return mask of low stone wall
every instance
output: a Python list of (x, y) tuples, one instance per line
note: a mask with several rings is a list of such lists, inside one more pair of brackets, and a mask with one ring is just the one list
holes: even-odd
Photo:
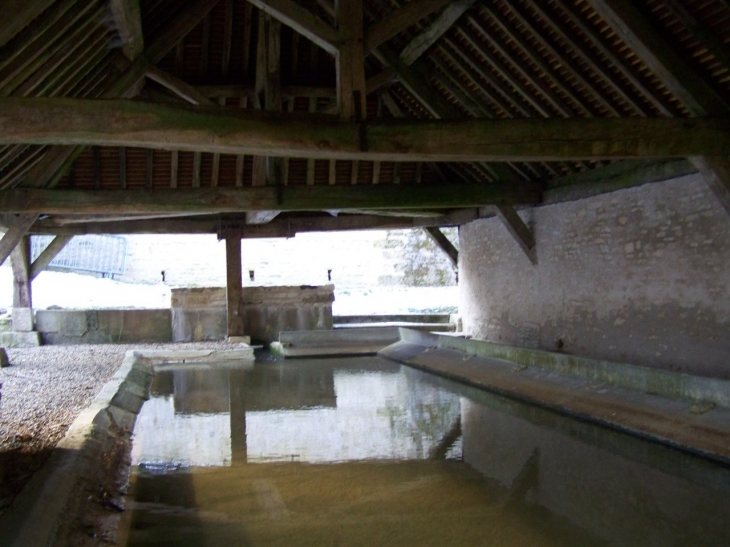
[(38, 310), (35, 317), (36, 329), (39, 333), (43, 344), (54, 345), (153, 342), (168, 342), (172, 341), (171, 313), (169, 309), (108, 309), (104, 310)]
[[(332, 305), (334, 298), (334, 285), (318, 286), (244, 287), (241, 303), (241, 312), (244, 318), (245, 333), (256, 343), (269, 343), (278, 339), (279, 332), (294, 330), (324, 330), (333, 328)], [(198, 341), (223, 339), (227, 336), (226, 296), (225, 288), (172, 289), (172, 341)]]

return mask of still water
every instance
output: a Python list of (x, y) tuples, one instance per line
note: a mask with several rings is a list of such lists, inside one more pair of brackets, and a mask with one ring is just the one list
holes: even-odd
[(119, 534), (119, 546), (413, 546), (730, 545), (730, 470), (684, 453), (455, 383), (377, 358), (272, 361), (265, 358), (247, 369), (184, 366), (158, 371), (134, 432), (132, 486)]

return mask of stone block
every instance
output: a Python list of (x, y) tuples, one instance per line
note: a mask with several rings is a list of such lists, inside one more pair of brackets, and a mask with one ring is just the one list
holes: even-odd
[(28, 332), (33, 331), (34, 327), (33, 314), (33, 310), (30, 308), (26, 308), (14, 307), (11, 314), (12, 322), (12, 330), (16, 332)]
[(41, 345), (41, 339), (38, 332), (23, 332), (9, 331), (9, 332), (0, 332), (0, 346), (7, 347), (36, 347)]

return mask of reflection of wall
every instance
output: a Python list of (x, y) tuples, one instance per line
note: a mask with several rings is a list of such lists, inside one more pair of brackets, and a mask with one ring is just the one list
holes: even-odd
[(305, 368), (301, 366), (290, 367), (285, 364), (279, 366), (273, 365), (259, 366), (247, 372), (241, 386), (243, 399), (248, 412), (259, 411), (311, 408), (316, 407), (336, 407), (336, 402), (333, 369), (317, 366)]
[(317, 462), (374, 459), (413, 459), (427, 457), (430, 450), (447, 433), (459, 414), (458, 397), (423, 384), (413, 385), (408, 376), (401, 373), (385, 373), (351, 372), (339, 370), (334, 372), (334, 387), (338, 407), (291, 411), (250, 412), (246, 415), (248, 456), (249, 461), (265, 461), (278, 459)]
[(133, 465), (152, 462), (179, 462), (185, 465), (202, 466), (214, 465), (218, 466), (230, 464), (231, 458), (231, 434), (230, 417), (229, 413), (188, 415), (175, 413), (175, 404), (172, 397), (154, 397), (145, 402), (137, 419), (132, 450), (132, 459)]
[[(486, 476), (519, 493), (529, 502), (545, 507), (551, 512), (613, 544), (623, 545), (690, 545), (689, 538), (706, 537), (711, 538), (730, 537), (730, 499), (710, 489), (579, 441), (553, 429), (537, 426), (523, 419), (462, 399), (463, 458), (466, 462)], [(647, 526), (647, 520), (656, 522), (656, 526)]]

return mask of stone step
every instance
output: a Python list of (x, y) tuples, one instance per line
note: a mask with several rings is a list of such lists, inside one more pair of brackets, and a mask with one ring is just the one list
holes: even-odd
[(400, 322), (407, 323), (451, 323), (451, 315), (446, 313), (436, 314), (384, 314), (362, 315), (337, 315), (332, 318), (335, 325), (357, 324), (390, 323), (396, 323)]

